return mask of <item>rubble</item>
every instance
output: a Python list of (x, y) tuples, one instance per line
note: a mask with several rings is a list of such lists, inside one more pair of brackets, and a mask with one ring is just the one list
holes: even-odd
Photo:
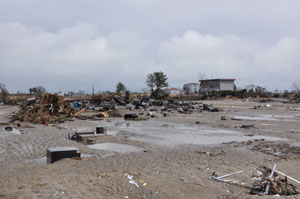
[(214, 112), (219, 112), (219, 109), (212, 106), (214, 105), (210, 104), (203, 104), (203, 111)]
[(29, 105), (26, 104), (22, 106), (20, 111), (16, 114), (15, 119), (18, 120), (35, 123), (45, 124), (47, 122), (54, 122), (62, 120), (75, 114), (79, 115), (77, 111), (74, 109), (67, 103), (64, 102), (59, 96), (47, 93), (42, 98), (39, 103), (37, 100), (36, 103)]
[(252, 194), (265, 195), (295, 195), (300, 194), (300, 190), (297, 189), (297, 187), (290, 183), (288, 183), (287, 177), (281, 178), (283, 177), (278, 176), (275, 168), (276, 164), (275, 163), (272, 170), (266, 167), (261, 167), (257, 169), (256, 170), (253, 174), (252, 177), (255, 181), (253, 184), (253, 188), (252, 188), (250, 193)]
[(8, 131), (12, 131), (13, 129), (13, 127), (9, 126), (5, 127), (5, 130)]
[[(216, 172), (212, 172), (214, 173), (208, 177), (211, 180), (218, 182), (226, 183), (243, 187), (251, 189), (250, 190), (249, 194), (258, 195), (295, 195), (300, 194), (300, 190), (294, 185), (290, 183), (288, 183), (288, 179), (292, 180), (292, 181), (297, 183), (300, 184), (300, 181), (297, 180), (283, 173), (276, 170), (276, 164), (274, 164), (272, 169), (262, 166), (255, 170), (252, 175), (250, 179), (254, 180), (252, 187), (246, 186), (242, 183), (237, 183), (240, 181), (231, 179), (225, 179), (225, 178), (238, 174), (243, 173), (243, 171), (240, 171), (228, 174), (221, 176), (217, 176)], [(283, 176), (284, 178), (281, 177), (277, 175), (277, 173)]]
[(254, 128), (256, 126), (252, 124), (248, 124), (250, 125), (243, 125), (239, 128), (243, 129), (247, 129)]
[(134, 120), (138, 119), (139, 116), (135, 113), (128, 113), (130, 114), (125, 114), (124, 117), (125, 120)]

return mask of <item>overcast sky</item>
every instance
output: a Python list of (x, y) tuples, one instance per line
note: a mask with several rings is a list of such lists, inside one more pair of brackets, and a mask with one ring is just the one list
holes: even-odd
[(24, 91), (28, 92), (28, 88), (38, 85), (42, 85), (49, 91), (73, 91), (84, 90), (90, 92), (93, 85), (96, 91), (115, 90), (116, 84), (121, 80), (130, 91), (141, 91), (145, 86), (146, 75), (156, 71), (163, 71), (168, 77), (169, 85), (173, 87), (182, 87), (184, 83), (197, 82), (199, 74), (205, 74), (209, 78), (236, 78), (236, 83), (239, 88), (249, 84), (260, 85), (272, 91), (276, 89), (282, 90), (291, 89), (292, 82), (300, 80), (300, 0), (294, 0), (139, 0), (0, 0), (0, 82), (6, 83), (9, 92)]

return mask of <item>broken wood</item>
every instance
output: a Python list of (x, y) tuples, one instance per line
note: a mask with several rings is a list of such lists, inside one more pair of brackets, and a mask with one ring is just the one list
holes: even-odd
[(267, 195), (269, 194), (270, 184), (271, 181), (275, 171), (276, 165), (277, 164), (274, 164), (270, 175), (269, 174), (268, 180), (264, 194)]
[(83, 109), (79, 111), (72, 115), (75, 117), (78, 116), (86, 110), (87, 109)]
[(228, 174), (218, 177), (219, 179), (224, 178), (237, 174), (244, 172), (242, 171), (243, 170), (232, 173)]
[(279, 174), (283, 176), (289, 178), (287, 179), (293, 180), (293, 181), (298, 183), (299, 185), (300, 183), (300, 181), (297, 180), (279, 171), (275, 169), (274, 171)]

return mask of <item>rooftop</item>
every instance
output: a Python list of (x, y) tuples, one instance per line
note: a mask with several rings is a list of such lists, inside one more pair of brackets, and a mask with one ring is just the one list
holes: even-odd
[(235, 81), (235, 79), (226, 79), (222, 78), (224, 79), (211, 79), (199, 80), (202, 81), (221, 81), (219, 80), (228, 81)]
[(199, 83), (186, 83), (188, 84), (183, 84), (186, 85), (199, 85)]

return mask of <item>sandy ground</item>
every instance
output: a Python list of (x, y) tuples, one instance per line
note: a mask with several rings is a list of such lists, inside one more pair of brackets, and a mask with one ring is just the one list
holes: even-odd
[[(215, 107), (222, 108), (221, 112), (212, 113), (208, 112), (188, 114), (173, 113), (170, 117), (158, 117), (143, 121), (125, 121), (121, 118), (110, 118), (95, 121), (89, 120), (75, 120), (49, 126), (16, 122), (11, 125), (16, 128), (12, 132), (4, 130), (9, 119), (10, 113), (16, 111), (18, 107), (0, 107), (0, 198), (169, 198), (214, 198), (218, 199), (237, 198), (249, 199), (256, 198), (279, 198), (278, 196), (258, 196), (249, 194), (253, 181), (250, 176), (260, 166), (272, 167), (275, 162), (278, 170), (300, 180), (300, 117), (299, 104), (292, 104), (276, 102), (266, 103), (235, 101), (210, 101)], [(90, 130), (94, 131), (96, 126), (108, 126), (108, 134), (95, 137), (97, 144), (106, 143), (112, 143), (125, 144), (136, 147), (136, 152), (127, 152), (127, 148), (111, 147), (105, 144), (106, 150), (92, 149), (87, 145), (66, 139), (68, 134), (80, 130)], [(41, 164), (36, 159), (42, 160), (46, 155), (47, 147), (74, 146), (79, 148), (84, 157), (80, 160), (64, 159), (51, 164)], [(208, 176), (214, 173), (222, 175), (241, 170), (245, 172), (230, 178), (237, 179), (242, 186), (226, 184), (209, 180)], [(253, 128), (241, 129), (240, 126), (253, 123)], [(281, 196), (281, 198), (300, 198), (300, 196)], [(252, 109), (257, 105), (262, 105), (262, 109)], [(221, 120), (221, 116), (226, 116), (227, 120)], [(131, 177), (137, 185), (130, 183)], [(89, 111), (84, 114), (95, 114)]]

